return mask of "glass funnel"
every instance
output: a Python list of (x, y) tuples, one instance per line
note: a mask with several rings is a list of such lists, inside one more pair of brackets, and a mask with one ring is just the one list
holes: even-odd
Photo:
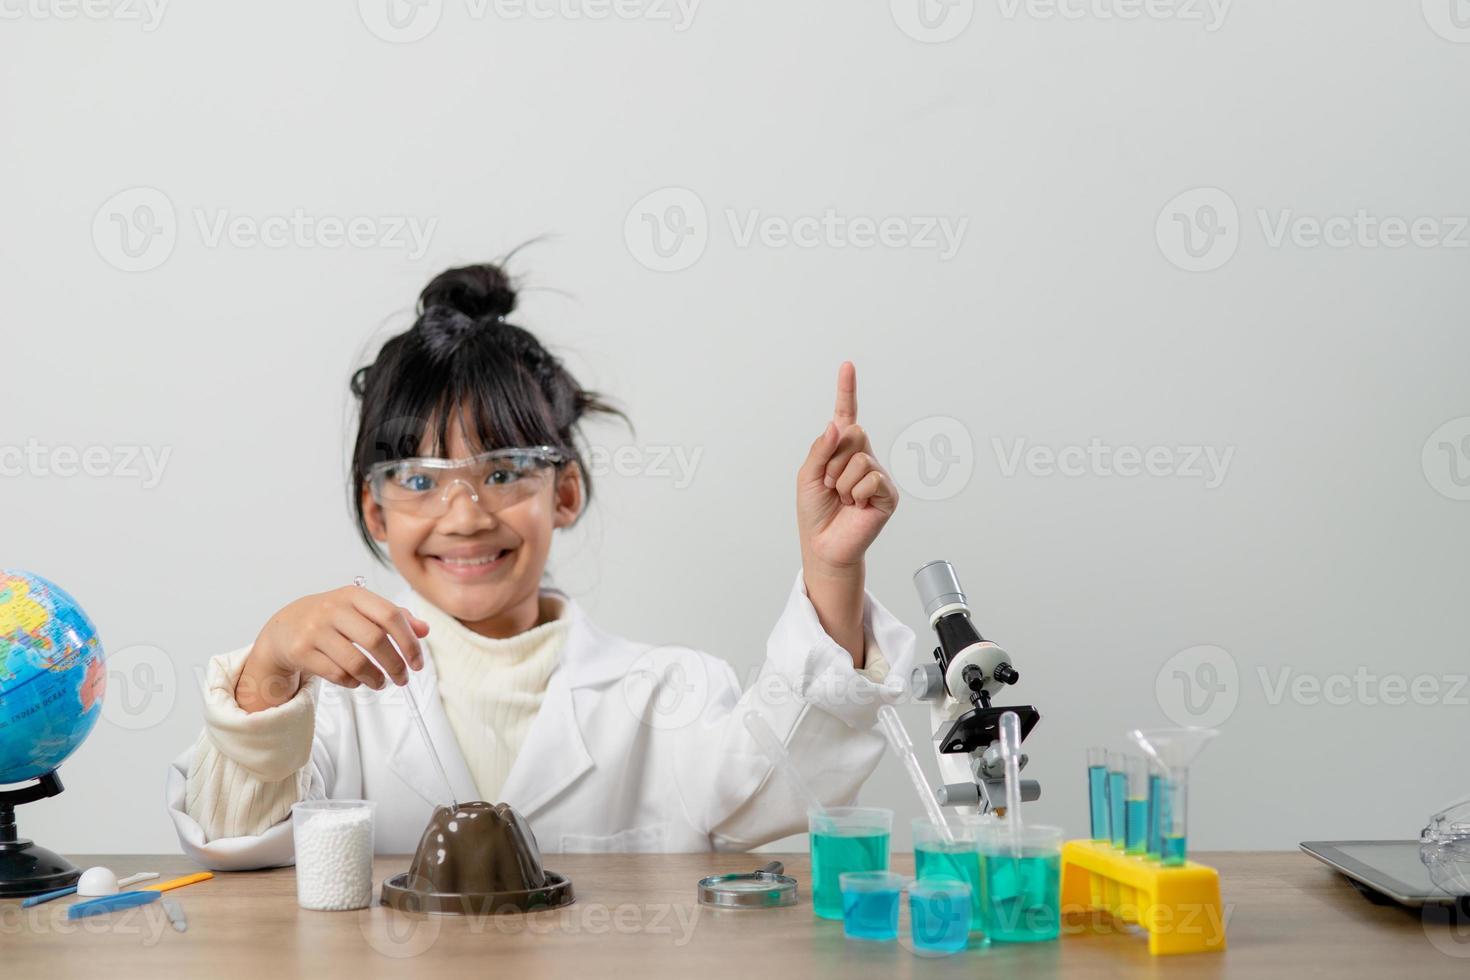
[(1198, 728), (1134, 730), (1130, 734), (1131, 739), (1163, 770), (1162, 790), (1158, 814), (1161, 832), (1161, 862), (1165, 867), (1185, 864), (1187, 853), (1187, 813), (1189, 768), (1205, 745), (1220, 734), (1218, 730)]

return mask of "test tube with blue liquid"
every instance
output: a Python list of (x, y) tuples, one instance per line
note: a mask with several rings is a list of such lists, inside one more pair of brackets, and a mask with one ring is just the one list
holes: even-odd
[(1145, 855), (1147, 850), (1149, 826), (1149, 765), (1144, 757), (1130, 754), (1126, 758), (1126, 852), (1131, 855)]
[(1090, 816), (1090, 836), (1093, 841), (1107, 841), (1111, 839), (1107, 792), (1108, 788), (1107, 749), (1100, 747), (1088, 748), (1087, 758)]
[(1162, 850), (1161, 813), (1163, 804), (1164, 782), (1163, 771), (1156, 761), (1148, 758), (1148, 796), (1146, 854), (1150, 859), (1160, 859)]
[(1162, 769), (1162, 790), (1159, 809), (1161, 862), (1163, 866), (1180, 866), (1187, 862), (1187, 812), (1189, 767), (1206, 744), (1220, 733), (1216, 729), (1182, 728), (1176, 729), (1136, 730), (1131, 733), (1133, 739)]
[(1126, 846), (1126, 806), (1127, 792), (1126, 755), (1118, 751), (1108, 751), (1107, 756), (1107, 790), (1110, 836), (1110, 840), (1113, 846), (1123, 850)]

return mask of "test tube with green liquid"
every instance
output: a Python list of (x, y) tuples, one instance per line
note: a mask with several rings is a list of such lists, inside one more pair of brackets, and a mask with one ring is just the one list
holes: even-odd
[(1128, 854), (1141, 855), (1146, 854), (1148, 833), (1149, 781), (1149, 768), (1146, 758), (1131, 754), (1126, 757), (1126, 850)]
[(1126, 847), (1126, 806), (1127, 788), (1126, 755), (1118, 751), (1108, 751), (1107, 756), (1107, 785), (1110, 837), (1113, 846), (1122, 849)]
[(1111, 840), (1107, 792), (1108, 788), (1107, 749), (1100, 747), (1094, 747), (1087, 750), (1087, 764), (1090, 816), (1090, 835), (1092, 840), (1105, 842)]

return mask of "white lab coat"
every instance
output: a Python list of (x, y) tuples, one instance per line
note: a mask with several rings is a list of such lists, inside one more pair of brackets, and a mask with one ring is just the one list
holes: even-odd
[[(823, 631), (798, 572), (785, 608), (768, 638), (765, 662), (748, 688), (722, 659), (687, 648), (633, 642), (598, 630), (575, 601), (561, 594), (569, 621), (561, 658), (500, 795), (526, 818), (544, 852), (676, 852), (747, 849), (806, 829), (806, 807), (796, 790), (771, 766), (742, 722), (746, 710), (764, 716), (817, 796), (827, 805), (850, 803), (881, 757), (885, 742), (874, 727), (877, 707), (900, 699), (913, 658), (915, 634), (870, 596), (865, 596), (865, 633), (891, 666), (881, 685), (855, 670), (850, 655)], [(307, 798), (361, 798), (375, 801), (375, 849), (380, 854), (413, 853), (436, 805), (445, 802), (443, 786), (399, 689), (349, 691), (323, 683), (318, 694)], [(184, 809), (190, 750), (171, 763), (166, 784), (167, 804), (185, 854), (211, 870), (238, 870), (288, 865), (294, 861), (290, 820), (285, 820), (257, 836), (207, 840), (203, 829)], [(476, 800), (477, 791), (437, 692), (433, 657), (409, 681), (458, 801)], [(421, 600), (410, 591), (398, 600), (410, 609)]]

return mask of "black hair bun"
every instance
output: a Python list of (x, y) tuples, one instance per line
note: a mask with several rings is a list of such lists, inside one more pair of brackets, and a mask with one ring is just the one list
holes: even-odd
[(502, 318), (514, 311), (517, 298), (516, 290), (505, 272), (497, 265), (486, 263), (447, 270), (434, 278), (420, 293), (420, 313), (434, 307), (447, 308), (476, 320), (489, 317)]

